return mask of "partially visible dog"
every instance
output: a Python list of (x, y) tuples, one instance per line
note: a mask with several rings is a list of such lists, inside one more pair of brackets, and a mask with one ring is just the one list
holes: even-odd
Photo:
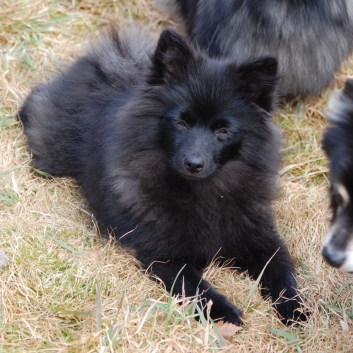
[(211, 59), (174, 31), (166, 29), (157, 42), (141, 32), (132, 35), (120, 34), (113, 30), (65, 71), (47, 83), (40, 85), (31, 92), (19, 114), (27, 136), (35, 167), (55, 176), (71, 176), (77, 180), (98, 222), (101, 233), (114, 235), (121, 245), (133, 249), (142, 266), (165, 284), (167, 290), (179, 295), (193, 296), (199, 291), (203, 307), (210, 299), (213, 303), (210, 314), (213, 320), (221, 319), (238, 325), (241, 321), (241, 312), (202, 278), (203, 269), (217, 256), (221, 261), (230, 261), (254, 278), (258, 277), (268, 261), (272, 258), (261, 277), (262, 295), (272, 297), (274, 305), (285, 323), (304, 318), (300, 311), (301, 301), (297, 294), (293, 263), (285, 245), (276, 232), (271, 203), (276, 194), (276, 181), (279, 164), (279, 134), (270, 117), (277, 100), (277, 60), (272, 57), (262, 57), (238, 64), (229, 59)]
[(331, 227), (326, 237), (323, 251), (323, 255), (329, 264), (342, 270), (348, 272), (353, 272), (353, 165), (353, 80), (349, 79), (346, 83), (344, 89), (332, 104), (332, 108), (326, 113), (331, 124), (324, 136), (322, 145), (329, 159), (330, 163), (331, 193), (331, 205), (333, 213)]
[(172, 3), (176, 4), (185, 22), (189, 35), (202, 48), (208, 51), (211, 56), (218, 57), (228, 57), (240, 62), (250, 58), (265, 55), (272, 55), (278, 57), (281, 92), (285, 97), (302, 97), (308, 94), (319, 95), (324, 88), (328, 86), (336, 71), (340, 69), (342, 61), (346, 59), (353, 49), (353, 0), (214, 0), (159, 0), (160, 3)]

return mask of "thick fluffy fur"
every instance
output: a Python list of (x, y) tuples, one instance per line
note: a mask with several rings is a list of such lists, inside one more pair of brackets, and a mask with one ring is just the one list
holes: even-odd
[(331, 109), (326, 113), (331, 124), (324, 136), (323, 143), (323, 147), (330, 161), (331, 189), (331, 205), (333, 214), (331, 227), (326, 237), (323, 253), (324, 258), (333, 266), (339, 268), (344, 271), (353, 272), (353, 204), (352, 200), (353, 196), (353, 128), (353, 80), (348, 80), (343, 91), (339, 96), (335, 98)]
[(185, 22), (189, 35), (195, 41), (211, 55), (216, 56), (230, 57), (240, 62), (255, 56), (272, 55), (278, 57), (281, 92), (284, 96), (295, 97), (310, 94), (318, 95), (332, 80), (335, 72), (340, 69), (342, 61), (346, 59), (353, 48), (353, 0), (191, 0), (159, 0), (159, 2), (176, 3)]
[[(51, 81), (35, 88), (26, 101), (19, 115), (24, 127), (35, 167), (56, 176), (71, 176), (77, 180), (95, 215), (102, 233), (114, 235), (121, 245), (133, 249), (142, 266), (150, 271), (153, 277), (161, 280), (169, 292), (174, 284), (174, 294), (190, 296), (200, 293), (202, 305), (212, 299), (211, 317), (237, 324), (241, 323), (241, 312), (201, 278), (203, 270), (215, 256), (222, 261), (232, 259), (232, 263), (256, 279), (268, 260), (274, 255), (261, 280), (263, 295), (272, 297), (275, 306), (285, 322), (298, 318), (301, 301), (297, 296), (293, 265), (285, 245), (276, 233), (271, 202), (274, 197), (277, 172), (280, 161), (278, 150), (279, 134), (270, 119), (275, 101), (277, 62), (273, 57), (265, 57), (238, 65), (230, 60), (211, 59), (191, 46), (185, 39), (172, 30), (163, 31), (157, 43), (138, 32), (133, 36), (119, 35), (114, 29), (100, 43)], [(279, 298), (281, 293), (290, 300)]]

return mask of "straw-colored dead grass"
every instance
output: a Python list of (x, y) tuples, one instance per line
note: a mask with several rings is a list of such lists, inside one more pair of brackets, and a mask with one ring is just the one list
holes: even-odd
[(1, 270), (0, 352), (201, 352), (219, 350), (226, 352), (353, 352), (353, 334), (352, 277), (328, 267), (321, 258), (321, 243), (329, 225), (327, 163), (320, 148), (321, 136), (326, 124), (323, 112), (334, 86), (341, 87), (346, 76), (353, 73), (353, 61), (347, 63), (335, 83), (318, 99), (309, 99), (287, 105), (275, 119), (284, 131), (284, 164), (281, 174), (282, 193), (275, 205), (278, 217), (278, 229), (285, 239), (298, 268), (299, 287), (312, 314), (308, 322), (297, 327), (288, 328), (281, 325), (270, 304), (262, 299), (257, 291), (246, 301), (254, 283), (245, 275), (237, 275), (230, 269), (211, 266), (204, 275), (223, 293), (245, 311), (245, 325), (231, 342), (220, 341), (208, 324), (201, 324), (192, 319), (190, 304), (179, 305), (159, 286), (151, 281), (139, 270), (133, 257), (117, 247), (101, 242), (78, 189), (69, 179), (43, 179), (35, 175), (29, 165), (30, 158), (20, 124), (14, 118), (22, 100), (33, 86), (55, 68), (70, 60), (81, 48), (87, 37), (112, 20), (122, 25), (138, 20), (157, 32), (164, 26), (175, 26), (171, 17), (153, 7), (152, 0), (78, 0), (0, 0), (0, 177), (0, 246), (10, 258), (9, 266)]

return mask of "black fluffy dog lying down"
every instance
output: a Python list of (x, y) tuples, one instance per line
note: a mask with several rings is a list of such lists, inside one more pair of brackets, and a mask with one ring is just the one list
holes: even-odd
[(345, 87), (341, 94), (336, 98), (332, 104), (332, 109), (326, 113), (331, 124), (324, 135), (323, 143), (323, 147), (329, 159), (330, 163), (331, 193), (331, 206), (333, 213), (330, 229), (326, 237), (324, 246), (323, 255), (329, 264), (342, 270), (348, 272), (353, 272), (353, 206), (352, 202), (353, 192), (353, 88), (353, 80), (351, 79), (346, 82)]
[(217, 0), (157, 0), (161, 3), (171, 3), (176, 4), (187, 28), (188, 33), (192, 39), (212, 56), (232, 58), (239, 62), (255, 56), (270, 55), (277, 56), (279, 63), (280, 89), (284, 96), (295, 97), (310, 94), (318, 95), (327, 86), (334, 77), (334, 73), (340, 69), (342, 61), (346, 59), (353, 50), (353, 2), (348, 0)]
[(230, 60), (210, 59), (173, 30), (165, 30), (157, 42), (143, 33), (121, 34), (114, 28), (65, 71), (33, 90), (19, 113), (33, 158), (33, 166), (54, 176), (69, 176), (75, 179), (81, 188), (97, 220), (102, 234), (112, 234), (122, 246), (133, 249), (143, 268), (149, 269), (153, 278), (160, 278), (169, 292), (174, 284), (173, 294), (191, 296), (199, 293), (201, 306), (212, 300), (211, 319), (220, 319), (237, 325), (241, 324), (241, 312), (202, 278), (203, 270), (215, 256), (224, 261), (232, 260), (232, 264), (256, 279), (266, 264), (274, 254), (261, 279), (262, 295), (271, 297), (285, 324), (304, 317), (300, 310), (302, 303), (297, 294), (294, 267), (286, 246), (276, 233), (271, 203), (276, 193), (276, 180), (279, 163), (279, 134), (271, 120), (271, 112), (276, 101), (277, 61), (272, 57), (262, 57), (238, 64)]

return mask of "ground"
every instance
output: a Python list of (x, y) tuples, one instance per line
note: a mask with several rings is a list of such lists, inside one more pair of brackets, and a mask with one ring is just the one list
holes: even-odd
[(270, 304), (262, 299), (252, 280), (244, 274), (239, 275), (229, 268), (209, 267), (204, 277), (244, 311), (245, 324), (240, 332), (226, 342), (208, 322), (197, 323), (192, 317), (192, 303), (184, 302), (181, 306), (157, 284), (151, 281), (138, 269), (136, 260), (122, 249), (100, 240), (94, 223), (76, 185), (69, 179), (39, 178), (30, 166), (30, 156), (16, 113), (32, 87), (80, 53), (85, 44), (100, 28), (113, 21), (123, 26), (133, 23), (141, 23), (157, 33), (164, 27), (177, 27), (177, 19), (155, 7), (152, 0), (81, 0), (0, 0), (0, 248), (9, 258), (9, 264), (0, 270), (0, 352), (206, 352), (211, 351), (236, 352), (353, 352), (353, 329), (352, 277), (329, 267), (321, 257), (322, 244), (330, 216), (328, 192), (329, 178), (326, 159), (320, 148), (322, 134), (327, 124), (324, 114), (330, 96), (342, 86), (346, 77), (353, 74), (353, 60), (348, 61), (327, 90), (320, 97), (287, 103), (274, 118), (283, 131), (283, 165), (280, 176), (281, 194), (275, 205), (278, 230), (285, 240), (296, 264), (300, 291), (311, 314), (309, 321), (296, 327), (286, 327), (281, 324)]

